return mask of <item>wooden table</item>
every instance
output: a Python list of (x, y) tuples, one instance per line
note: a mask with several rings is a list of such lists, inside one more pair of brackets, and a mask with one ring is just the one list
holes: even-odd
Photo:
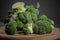
[(6, 29), (4, 27), (0, 27), (0, 40), (60, 40), (60, 28), (54, 28), (52, 32), (53, 33), (41, 35), (35, 34), (27, 35), (21, 34), (9, 35), (5, 34), (4, 30)]

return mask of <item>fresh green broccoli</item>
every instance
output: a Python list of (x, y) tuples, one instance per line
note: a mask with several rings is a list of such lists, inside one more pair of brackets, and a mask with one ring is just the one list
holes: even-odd
[(32, 34), (33, 32), (33, 23), (28, 23), (24, 25), (23, 29), (23, 33), (26, 34)]
[(50, 19), (48, 19), (48, 20), (51, 25), (50, 25), (53, 29), (54, 27), (54, 21)]
[(26, 23), (31, 22), (32, 22), (32, 17), (30, 12), (26, 11), (24, 14), (24, 15), (26, 22)]
[(30, 12), (31, 16), (32, 16), (32, 20), (35, 22), (37, 19), (38, 13), (39, 15), (39, 10), (34, 7), (35, 6), (29, 5), (31, 6), (26, 6), (26, 11)]
[(26, 9), (24, 7), (25, 4), (22, 2), (18, 2), (12, 5), (12, 10), (17, 13), (25, 12)]
[(54, 21), (50, 19), (48, 19), (49, 22), (53, 25), (54, 25)]
[(48, 19), (46, 15), (42, 15), (39, 19), (40, 20), (47, 21)]
[(26, 20), (24, 16), (24, 13), (20, 13), (19, 12), (18, 17), (23, 23), (26, 23)]
[(52, 28), (49, 23), (48, 21), (43, 21), (41, 20), (37, 22), (36, 22), (35, 26), (36, 25), (33, 30), (34, 30), (34, 33), (39, 34), (44, 34), (52, 32)]
[(44, 21), (48, 21), (49, 22), (51, 27), (54, 28), (54, 21), (50, 19), (45, 15), (43, 15), (38, 19)]
[(10, 22), (6, 24), (5, 32), (10, 35), (14, 35), (17, 31), (17, 27), (16, 29), (17, 25), (16, 21), (12, 20)]
[(39, 10), (37, 9), (41, 6), (40, 5), (38, 2), (36, 7), (32, 6), (34, 5), (26, 5), (26, 7), (24, 2), (18, 2), (12, 5), (12, 10), (8, 12), (8, 16), (6, 20), (5, 21), (6, 29), (5, 27), (5, 32), (8, 34), (12, 35), (16, 33), (18, 31), (23, 31), (24, 34), (30, 34), (34, 33), (39, 34), (44, 34), (49, 33), (53, 30), (51, 29), (54, 28), (54, 21), (50, 19), (45, 15), (42, 15), (39, 19), (38, 14), (39, 16)]
[(24, 24), (22, 23), (23, 22), (18, 19), (16, 19), (17, 27), (18, 32), (19, 31), (23, 29)]

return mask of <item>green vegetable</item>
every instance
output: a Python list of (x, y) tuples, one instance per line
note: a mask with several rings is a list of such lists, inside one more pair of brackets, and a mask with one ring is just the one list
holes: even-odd
[(17, 31), (17, 27), (16, 29), (17, 25), (16, 21), (13, 20), (11, 21), (7, 24), (6, 25), (5, 32), (10, 35), (14, 35)]
[(43, 15), (38, 19), (44, 21), (48, 21), (51, 27), (54, 28), (54, 21), (50, 19), (45, 15)]
[(50, 19), (48, 19), (48, 20), (51, 25), (50, 25), (53, 29), (54, 27), (54, 21)]
[(54, 21), (50, 19), (47, 20), (51, 23), (50, 24), (54, 25)]
[(16, 20), (17, 26), (17, 30), (19, 31), (23, 29), (24, 24), (18, 19)]
[(23, 23), (26, 23), (26, 20), (24, 16), (24, 13), (20, 13), (19, 12), (18, 17)]
[(24, 13), (24, 18), (25, 16), (26, 23), (31, 22), (32, 22), (32, 20), (31, 13), (27, 11), (27, 12)]
[(42, 20), (38, 21), (35, 25), (36, 25), (33, 30), (34, 30), (34, 33), (39, 34), (44, 34), (52, 32), (52, 28), (49, 23), (48, 21), (43, 21)]
[(33, 32), (33, 23), (28, 23), (24, 25), (23, 29), (23, 33), (26, 34), (32, 34)]
[(39, 19), (40, 20), (47, 21), (48, 19), (46, 15), (42, 15)]
[(18, 2), (12, 5), (12, 10), (17, 13), (25, 12), (26, 9), (24, 7), (25, 4), (22, 2)]
[(38, 17), (39, 13), (38, 7), (39, 9), (40, 5), (38, 2), (36, 7), (32, 6), (34, 5), (25, 5), (25, 3), (23, 2), (18, 2), (12, 5), (12, 10), (8, 11), (8, 15), (7, 18), (4, 23), (5, 23), (6, 26), (5, 31), (6, 33), (12, 35), (16, 33), (17, 31), (21, 31), (25, 34), (30, 34), (34, 33), (39, 34), (43, 34), (50, 33), (54, 27), (54, 21), (50, 19), (45, 15), (42, 15), (40, 18)]
[(26, 11), (30, 12), (32, 19), (34, 22), (37, 20), (37, 17), (39, 13), (39, 10), (34, 7), (35, 6), (29, 5), (31, 6), (26, 6)]

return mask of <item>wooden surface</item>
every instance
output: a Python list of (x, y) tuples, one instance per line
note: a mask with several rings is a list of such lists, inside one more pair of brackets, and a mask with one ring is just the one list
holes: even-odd
[(21, 34), (9, 35), (5, 34), (4, 29), (4, 27), (0, 27), (0, 40), (60, 40), (60, 28), (54, 28), (52, 32), (53, 33), (41, 35), (35, 34), (27, 35)]

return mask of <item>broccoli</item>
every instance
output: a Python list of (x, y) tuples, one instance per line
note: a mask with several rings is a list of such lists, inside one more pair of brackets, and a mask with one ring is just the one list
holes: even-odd
[(24, 15), (26, 22), (26, 23), (31, 22), (32, 22), (32, 18), (30, 12), (26, 11), (24, 14)]
[[(39, 19), (38, 22), (37, 20), (33, 29), (34, 31), (34, 33), (39, 34), (44, 34), (52, 32), (53, 27), (54, 29), (54, 24), (53, 20), (49, 19), (46, 15), (42, 15)], [(37, 29), (37, 30), (36, 31), (36, 29)]]
[(50, 25), (53, 29), (54, 27), (54, 21), (50, 19), (48, 19), (48, 20), (51, 25)]
[(10, 22), (6, 24), (5, 32), (10, 35), (14, 35), (17, 31), (17, 27), (16, 29), (17, 25), (16, 21), (13, 20), (11, 21)]
[(24, 7), (25, 4), (22, 2), (18, 2), (12, 5), (12, 10), (17, 13), (25, 12), (26, 9)]
[(54, 28), (54, 21), (50, 19), (45, 15), (43, 15), (38, 19), (44, 21), (48, 21), (49, 22), (51, 27)]
[(38, 13), (39, 15), (39, 10), (34, 7), (35, 6), (29, 5), (31, 6), (26, 6), (26, 11), (30, 12), (31, 16), (32, 16), (32, 20), (35, 22), (37, 19)]
[(33, 32), (33, 23), (28, 23), (24, 25), (23, 29), (23, 33), (26, 34), (32, 34)]
[(23, 31), (24, 34), (30, 34), (34, 33), (39, 34), (44, 34), (49, 33), (53, 30), (51, 29), (54, 28), (54, 21), (50, 19), (45, 15), (42, 15), (39, 19), (38, 14), (39, 16), (39, 10), (38, 9), (40, 6), (38, 2), (36, 7), (35, 7), (32, 5), (26, 5), (26, 7), (24, 2), (18, 2), (12, 5), (12, 10), (8, 12), (8, 14), (7, 18), (4, 23), (5, 23), (6, 26), (5, 31), (6, 33), (12, 35), (16, 33), (18, 31)]
[(40, 20), (41, 21), (36, 22), (35, 26), (33, 30), (34, 30), (34, 33), (39, 34), (44, 34), (52, 32), (52, 28), (49, 23), (48, 21), (44, 21)]
[(19, 12), (18, 17), (23, 23), (26, 23), (26, 19), (25, 18), (24, 13), (20, 13)]
[(17, 30), (19, 31), (23, 29), (24, 23), (23, 25), (22, 21), (20, 21), (17, 17), (16, 21), (17, 25)]
[(48, 19), (46, 15), (42, 15), (39, 19), (40, 20), (47, 21)]

